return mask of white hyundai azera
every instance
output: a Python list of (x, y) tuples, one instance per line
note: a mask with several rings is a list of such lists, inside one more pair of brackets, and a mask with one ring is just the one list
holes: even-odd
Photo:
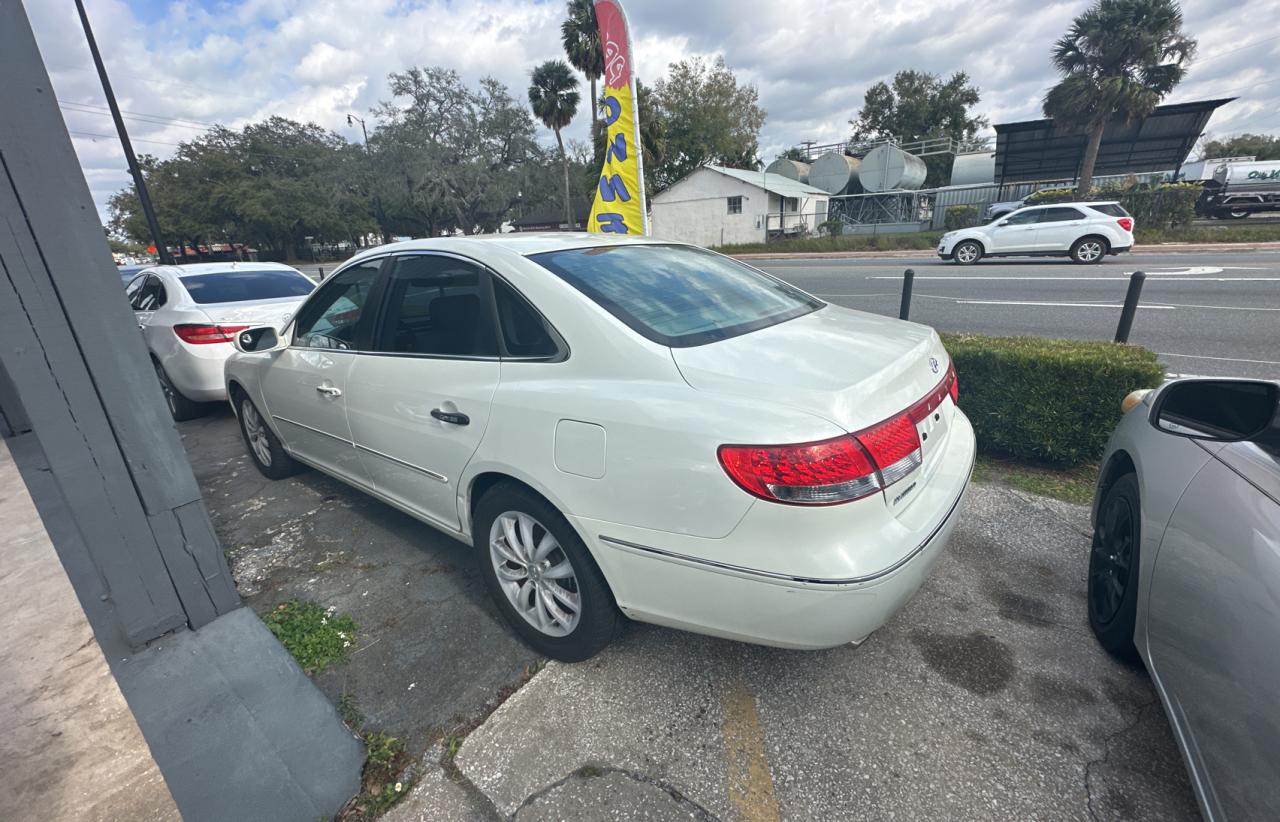
[(280, 333), (266, 326), (241, 332), (226, 368), (227, 389), (253, 462), (269, 478), (283, 478), (305, 465), (327, 472), (475, 547), (485, 580), (499, 609), (530, 646), (555, 659), (581, 661), (606, 646), (625, 617), (755, 643), (807, 650), (859, 642), (893, 615), (920, 586), (951, 535), (975, 459), (971, 424), (956, 407), (956, 373), (938, 336), (930, 328), (828, 304), (745, 264), (694, 246), (583, 234), (511, 235), (409, 241), (371, 249), (354, 258), (323, 282)]

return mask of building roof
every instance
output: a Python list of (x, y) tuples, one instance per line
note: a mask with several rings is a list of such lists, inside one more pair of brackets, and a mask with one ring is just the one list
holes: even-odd
[[(1105, 127), (1094, 171), (1097, 176), (1172, 170), (1181, 166), (1216, 108), (1236, 98), (1225, 98), (1159, 106), (1147, 117), (1132, 123), (1112, 122)], [(1078, 173), (1087, 142), (1087, 134), (1057, 125), (1052, 118), (996, 125), (995, 181), (999, 184), (1022, 181), (1074, 180)]]
[(708, 165), (703, 167), (783, 197), (801, 197), (820, 196), (826, 198), (830, 196), (828, 192), (778, 174), (742, 169), (736, 169), (712, 165)]
[[(559, 225), (564, 223), (565, 212), (563, 202), (558, 204), (545, 206), (522, 217), (511, 221), (511, 226), (516, 227), (550, 225)], [(591, 211), (591, 202), (585, 198), (575, 198), (571, 203), (574, 212), (575, 222), (579, 224), (584, 224)]]

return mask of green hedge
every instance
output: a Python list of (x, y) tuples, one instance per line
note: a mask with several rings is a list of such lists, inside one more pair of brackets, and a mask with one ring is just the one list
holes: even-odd
[[(1090, 189), (1089, 200), (1117, 200), (1134, 218), (1139, 236), (1145, 230), (1161, 230), (1189, 226), (1194, 218), (1195, 204), (1203, 189), (1199, 184), (1181, 182), (1159, 184), (1154, 186), (1133, 183), (1125, 184), (1109, 184)], [(1027, 198), (1027, 205), (1074, 201), (1079, 199), (1074, 188), (1054, 188), (1037, 190)]]
[(978, 225), (980, 216), (978, 205), (964, 204), (966, 205), (954, 205), (946, 207), (944, 217), (944, 226), (947, 231), (957, 230)]
[(1154, 352), (1138, 346), (1029, 337), (992, 337), (972, 335), (944, 335), (944, 342), (955, 362), (959, 381), (960, 406), (973, 423), (981, 452), (1063, 465), (1077, 465), (1099, 459), (1120, 414), (1120, 401), (1133, 389), (1158, 387), (1165, 377)]

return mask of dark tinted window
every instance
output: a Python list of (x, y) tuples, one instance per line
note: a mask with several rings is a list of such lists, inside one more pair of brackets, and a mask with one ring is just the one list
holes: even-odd
[(1107, 215), (1118, 218), (1130, 216), (1126, 210), (1118, 204), (1097, 204), (1089, 206), (1094, 210)]
[(379, 271), (380, 261), (373, 261), (348, 268), (332, 277), (300, 311), (293, 344), (307, 347), (346, 350), (355, 348), (358, 344), (358, 333), (365, 306)]
[(499, 324), (507, 352), (514, 356), (545, 357), (557, 354), (557, 346), (544, 321), (530, 305), (505, 282), (494, 277), (493, 285)]
[(1004, 218), (1009, 225), (1026, 225), (1039, 222), (1043, 213), (1044, 209), (1036, 209), (1034, 210), (1021, 211)]
[(304, 276), (296, 272), (279, 270), (260, 271), (236, 271), (184, 276), (180, 281), (197, 304), (210, 304), (306, 296), (314, 289), (314, 284)]
[(387, 308), (374, 350), (389, 352), (445, 356), (497, 356), (497, 349), (482, 269), (474, 264), (451, 257), (426, 255), (397, 258), (388, 285)]
[(1085, 215), (1077, 209), (1069, 207), (1052, 207), (1044, 210), (1039, 222), (1043, 223), (1058, 222), (1063, 222), (1084, 219)]
[(801, 316), (821, 307), (825, 304), (786, 284), (731, 259), (695, 247), (654, 245), (618, 245), (550, 252), (529, 257), (568, 282), (641, 335), (653, 341), (675, 347), (695, 346), (747, 333)]
[(154, 275), (148, 275), (142, 285), (135, 294), (132, 303), (135, 310), (144, 311), (153, 311), (163, 306), (168, 298), (165, 289), (159, 278)]
[(135, 276), (126, 284), (125, 292), (131, 306), (136, 308), (136, 304), (135, 299), (146, 280), (146, 276)]

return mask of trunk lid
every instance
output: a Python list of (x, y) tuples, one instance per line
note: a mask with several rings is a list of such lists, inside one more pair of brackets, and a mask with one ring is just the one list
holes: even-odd
[[(823, 417), (852, 434), (899, 415), (934, 391), (945, 378), (951, 361), (935, 331), (929, 327), (831, 305), (779, 325), (706, 345), (672, 349), (673, 358), (686, 381), (695, 389), (745, 396), (774, 406), (783, 405)], [(928, 479), (937, 460), (931, 459), (946, 442), (954, 406), (948, 400), (916, 426), (921, 439), (923, 466), (887, 488), (885, 502), (897, 513), (919, 495), (906, 492), (913, 483)]]
[(273, 300), (202, 304), (194, 306), (206, 315), (212, 323), (223, 325), (271, 326), (278, 331), (284, 327), (306, 297), (287, 297)]

